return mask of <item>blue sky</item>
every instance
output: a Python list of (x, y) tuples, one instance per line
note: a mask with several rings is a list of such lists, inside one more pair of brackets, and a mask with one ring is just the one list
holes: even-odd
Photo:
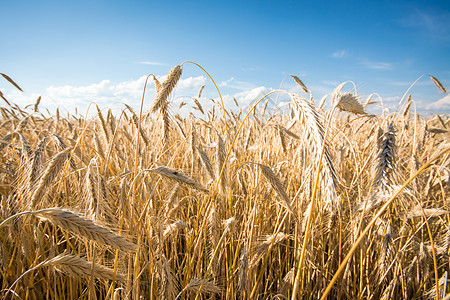
[[(188, 60), (195, 61), (204, 67), (217, 82), (229, 105), (233, 95), (244, 105), (266, 92), (280, 87), (290, 91), (302, 92), (287, 75), (292, 74), (299, 76), (312, 92), (313, 97), (318, 101), (342, 82), (350, 80), (356, 84), (357, 91), (363, 100), (372, 93), (378, 93), (386, 106), (394, 108), (411, 83), (424, 73), (434, 75), (450, 90), (450, 1), (210, 1), (2, 1), (2, 16), (0, 20), (0, 72), (8, 74), (25, 90), (21, 94), (5, 81), (0, 81), (0, 89), (11, 101), (24, 105), (32, 103), (42, 94), (42, 105), (51, 108), (57, 107), (72, 112), (74, 107), (84, 110), (91, 101), (103, 107), (119, 107), (123, 101), (137, 108), (145, 77), (149, 72), (162, 77), (174, 66)], [(450, 97), (437, 89), (428, 77), (424, 77), (410, 90), (419, 110), (425, 114), (450, 111)], [(193, 65), (185, 65), (181, 82), (174, 94), (174, 103), (183, 97), (194, 97), (202, 84), (207, 84), (207, 97), (217, 97), (213, 87), (203, 72)], [(150, 106), (153, 94), (150, 89), (145, 106)]]

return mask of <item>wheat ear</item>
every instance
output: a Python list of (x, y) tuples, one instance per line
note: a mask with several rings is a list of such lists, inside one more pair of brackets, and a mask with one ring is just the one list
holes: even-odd
[(300, 79), (300, 78), (294, 75), (290, 75), (298, 85), (302, 88), (304, 92), (308, 94), (309, 92), (309, 91), (306, 86)]
[(177, 296), (176, 299), (179, 299), (184, 291), (191, 291), (195, 293), (201, 293), (206, 294), (204, 293), (220, 294), (221, 292), (220, 288), (212, 281), (206, 279), (194, 278), (189, 282)]
[[(330, 153), (326, 144), (324, 131), (320, 116), (312, 104), (299, 96), (295, 94), (290, 94), (293, 101), (304, 115), (304, 123), (308, 132), (307, 137), (311, 145), (313, 145), (316, 153), (316, 165), (321, 164), (321, 178), (320, 182), (322, 186), (322, 193), (324, 198), (325, 206), (333, 215), (340, 203), (336, 191), (337, 182), (336, 173), (333, 166)], [(319, 162), (321, 151), (323, 150), (322, 162)]]
[(66, 149), (55, 155), (49, 164), (40, 180), (36, 189), (32, 195), (31, 200), (31, 208), (35, 208), (38, 200), (42, 198), (46, 191), (48, 187), (53, 181), (56, 178), (65, 162), (71, 157), (71, 152), (74, 148), (72, 147)]
[(110, 137), (107, 129), (106, 122), (100, 109), (97, 104), (96, 106), (97, 112), (100, 122), (102, 129), (104, 133), (106, 139), (109, 144)]
[(447, 92), (445, 88), (439, 80), (435, 77), (431, 75), (428, 76), (431, 78), (431, 79), (440, 90), (444, 93), (446, 93)]
[(366, 113), (363, 106), (357, 98), (356, 96), (351, 93), (346, 93), (339, 95), (336, 106), (342, 111), (345, 111), (356, 114), (360, 114), (365, 115)]
[(97, 224), (90, 220), (88, 220), (73, 212), (62, 208), (48, 208), (32, 212), (32, 214), (42, 219), (45, 219), (62, 228), (71, 231), (79, 236), (84, 237), (104, 245), (107, 245), (125, 252), (136, 251), (136, 245), (128, 241), (114, 233), (110, 230)]
[(167, 78), (163, 83), (158, 93), (157, 94), (152, 107), (151, 110), (152, 113), (156, 112), (157, 110), (161, 108), (166, 101), (182, 74), (182, 67), (181, 65), (177, 65), (170, 71)]
[(208, 193), (208, 190), (199, 183), (194, 180), (191, 178), (185, 175), (178, 170), (168, 168), (164, 166), (161, 166), (156, 168), (148, 170), (165, 177), (176, 181), (180, 183), (188, 186), (204, 193)]
[[(126, 277), (125, 275), (113, 272), (114, 270), (101, 265), (90, 262), (76, 256), (63, 254), (61, 254), (52, 258), (42, 262), (32, 268), (28, 270), (18, 277), (7, 291), (7, 292), (12, 291), (13, 287), (27, 274), (39, 268), (50, 266), (52, 266), (57, 270), (68, 275), (76, 278), (83, 277), (89, 277), (93, 276), (99, 279), (108, 280), (114, 280), (125, 281)], [(6, 293), (4, 297), (6, 297)]]
[(161, 281), (160, 284), (160, 289), (159, 293), (161, 298), (159, 299), (175, 299), (177, 292), (177, 284), (171, 268), (169, 263), (165, 255), (162, 255), (160, 260), (158, 264)]
[(207, 172), (212, 180), (215, 180), (215, 176), (213, 168), (210, 160), (207, 154), (203, 150), (198, 147), (197, 148), (197, 152), (199, 153), (201, 161)]
[(108, 268), (102, 265), (96, 264), (85, 260), (79, 257), (71, 255), (66, 255), (62, 254), (55, 257), (43, 263), (43, 265), (48, 266), (52, 266), (59, 271), (67, 274), (76, 278), (79, 277), (89, 277), (93, 275), (97, 278), (107, 280), (114, 280), (125, 281), (126, 276), (122, 274), (115, 273), (113, 269)]
[(382, 140), (378, 154), (377, 161), (378, 161), (376, 169), (375, 180), (375, 185), (379, 188), (385, 189), (390, 187), (393, 183), (393, 177), (395, 166), (395, 152), (396, 148), (395, 141), (395, 129), (392, 123), (388, 125), (388, 129), (384, 135)]

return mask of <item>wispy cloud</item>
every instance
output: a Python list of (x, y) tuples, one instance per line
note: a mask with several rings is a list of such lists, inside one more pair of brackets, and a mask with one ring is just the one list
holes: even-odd
[(329, 86), (335, 87), (339, 85), (339, 82), (334, 80), (322, 80), (321, 82), (326, 85)]
[(372, 61), (366, 58), (362, 59), (361, 58), (360, 64), (370, 69), (377, 70), (392, 70), (394, 69), (394, 65), (393, 63), (385, 62), (378, 62)]
[(166, 64), (160, 62), (146, 61), (141, 61), (137, 63), (145, 65), (160, 66), (165, 66)]
[(411, 85), (412, 83), (413, 82), (399, 81), (390, 81), (386, 83), (390, 84), (389, 85), (401, 87), (407, 87)]
[(410, 28), (418, 31), (421, 35), (425, 35), (429, 38), (436, 40), (443, 41), (450, 41), (450, 12), (436, 11), (432, 11), (424, 9), (419, 9), (415, 7), (405, 16), (397, 21), (402, 26), (406, 28)]
[(260, 66), (256, 65), (252, 65), (252, 66), (241, 67), (241, 70), (244, 71), (262, 71), (265, 69)]
[(250, 90), (256, 87), (255, 86), (255, 85), (249, 82), (235, 80), (234, 76), (233, 78), (232, 76), (231, 78), (225, 81), (222, 81), (219, 85), (219, 87), (224, 87), (237, 90), (244, 91)]
[(445, 111), (448, 113), (450, 110), (450, 93), (442, 98), (428, 105), (426, 108), (430, 110)]
[[(411, 82), (405, 81), (390, 81), (386, 83), (390, 84), (389, 85), (401, 87), (409, 87), (415, 81), (409, 81)], [(434, 85), (432, 81), (424, 80), (417, 82), (413, 85), (416, 86), (430, 86)]]
[(345, 50), (339, 50), (337, 51), (333, 53), (332, 52), (332, 57), (337, 58), (342, 58), (348, 55), (348, 52)]

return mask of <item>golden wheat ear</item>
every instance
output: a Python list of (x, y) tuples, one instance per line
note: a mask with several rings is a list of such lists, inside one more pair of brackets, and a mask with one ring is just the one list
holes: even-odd
[(173, 169), (168, 168), (164, 166), (159, 167), (152, 169), (149, 170), (162, 176), (176, 181), (180, 183), (195, 189), (204, 193), (208, 193), (209, 191), (199, 183), (182, 173), (181, 171)]
[(302, 88), (304, 92), (308, 94), (309, 92), (309, 91), (306, 86), (302, 81), (301, 79), (300, 81), (300, 78), (294, 75), (290, 75), (298, 85)]
[(3, 73), (0, 73), (0, 75), (4, 78), (19, 90), (22, 92), (23, 92), (23, 91), (16, 82), (15, 82), (7, 75)]
[(154, 113), (163, 106), (163, 105), (167, 100), (168, 97), (174, 88), (181, 76), (182, 72), (182, 67), (181, 65), (177, 65), (170, 71), (167, 78), (163, 83), (157, 94), (150, 112)]
[(365, 110), (363, 106), (357, 98), (356, 96), (351, 93), (347, 93), (340, 95), (338, 98), (337, 106), (341, 111), (345, 111), (356, 114), (360, 114), (364, 115), (366, 114)]
[(428, 76), (431, 78), (431, 79), (440, 90), (444, 93), (446, 93), (447, 92), (445, 88), (441, 82), (435, 77), (431, 75)]
[(39, 218), (47, 220), (56, 225), (64, 229), (66, 229), (78, 235), (99, 243), (105, 245), (127, 252), (132, 252), (136, 251), (136, 245), (119, 236), (108, 229), (97, 224), (90, 220), (88, 220), (75, 213), (65, 209), (57, 208), (49, 208), (33, 212), (32, 214)]
[(114, 280), (125, 281), (126, 277), (124, 274), (117, 273), (112, 269), (105, 267), (105, 266), (94, 263), (88, 261), (79, 257), (72, 255), (66, 255), (62, 254), (53, 258), (42, 263), (42, 266), (52, 266), (59, 271), (75, 278), (84, 277), (89, 277), (93, 276), (99, 279), (108, 280)]

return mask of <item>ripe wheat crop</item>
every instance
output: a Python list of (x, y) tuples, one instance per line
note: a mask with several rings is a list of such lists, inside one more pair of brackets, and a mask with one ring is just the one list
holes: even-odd
[[(289, 79), (301, 86), (300, 95), (277, 90), (256, 100), (247, 108), (236, 103), (226, 108), (219, 92), (214, 100), (202, 97), (202, 90), (216, 87), (213, 81), (193, 96), (191, 103), (173, 104), (171, 97), (182, 74), (185, 63), (174, 67), (162, 84), (152, 75), (156, 93), (154, 103), (145, 103), (137, 113), (127, 104), (120, 113), (96, 106), (95, 116), (88, 118), (77, 115), (50, 115), (39, 112), (40, 99), (23, 109), (0, 93), (4, 103), (0, 108), (0, 297), (10, 299), (320, 299), (449, 299), (450, 291), (447, 287), (450, 262), (450, 118), (445, 114), (423, 117), (414, 112), (414, 95), (407, 92), (395, 113), (369, 114), (374, 101), (371, 96), (365, 101), (344, 83), (316, 106), (310, 91), (301, 79), (293, 75)], [(281, 110), (267, 106), (276, 93), (285, 95), (291, 102)], [(447, 91), (436, 77), (428, 76), (443, 93)], [(0, 73), (7, 83), (21, 89), (9, 76)]]

